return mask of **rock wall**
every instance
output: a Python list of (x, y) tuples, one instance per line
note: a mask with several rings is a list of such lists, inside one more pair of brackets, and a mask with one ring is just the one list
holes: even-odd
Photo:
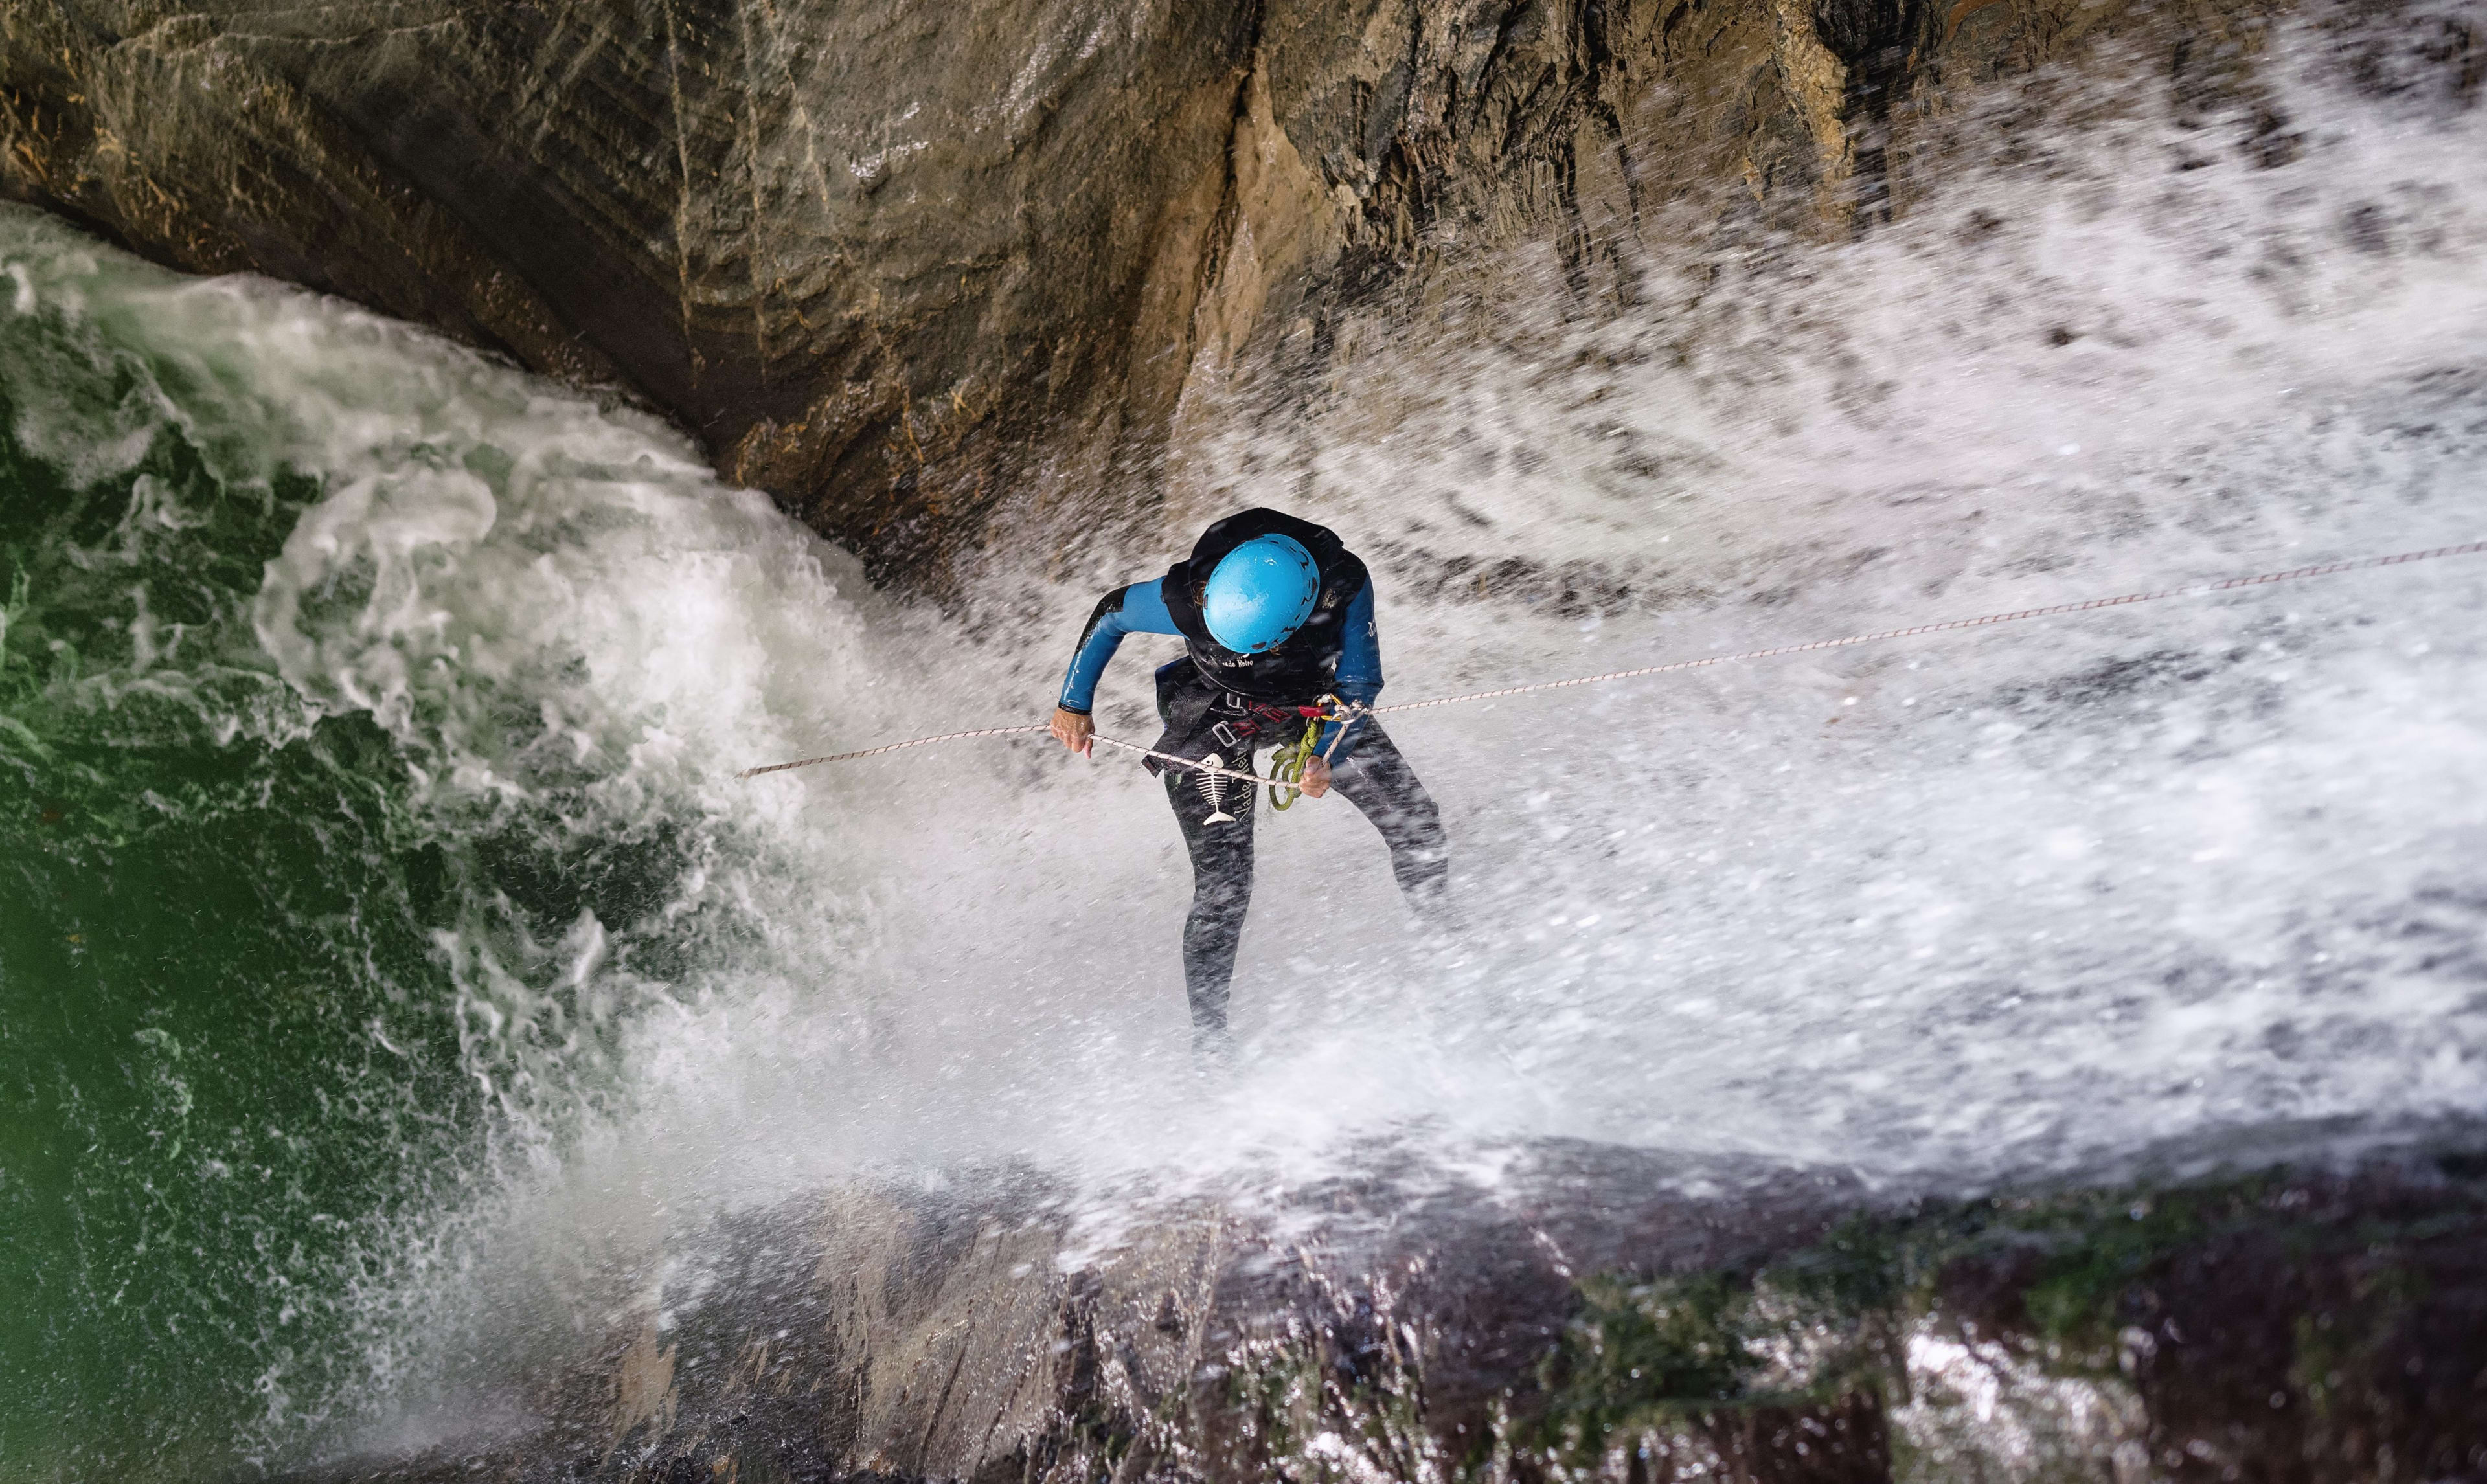
[[(2188, 97), (2250, 95), (2260, 0), (988, 0), (936, 7), (870, 0), (349, 0), (312, 8), (249, 0), (0, 0), (0, 187), (186, 269), (258, 271), (348, 296), (583, 382), (609, 384), (672, 415), (705, 441), (725, 470), (866, 555), (875, 570), (934, 584), (1003, 504), (1093, 510), (1104, 492), (1144, 506), (1187, 395), (1258, 350), (1318, 348), (1331, 314), (1477, 244), (1553, 241), (1584, 301), (1630, 309), (1633, 243), (1739, 222), (1830, 236), (1866, 229), (1926, 185), (1909, 157), (1911, 132), (1961, 95), (2122, 41)], [(2229, 145), (2285, 151), (2287, 121), (2264, 116)], [(2443, 44), (2476, 49), (2457, 18)]]
[(533, 1428), (311, 1470), (296, 1484), (342, 1480), (1136, 1481), (1732, 1481), (1736, 1484), (1948, 1484), (1952, 1482), (2475, 1479), (2487, 1459), (2487, 1194), (2473, 1157), (2166, 1188), (2074, 1191), (1867, 1208), (1854, 1182), (1557, 1144), (1532, 1151), (1495, 1191), (1342, 1181), (1246, 1208), (1195, 1199), (1101, 1234), (1023, 1177), (919, 1191), (858, 1191), (726, 1222), (702, 1236), (654, 1309), (633, 1309), (585, 1354), (525, 1381)]

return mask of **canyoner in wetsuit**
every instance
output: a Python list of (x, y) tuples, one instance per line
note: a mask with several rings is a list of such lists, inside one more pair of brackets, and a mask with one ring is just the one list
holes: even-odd
[[(1065, 678), (1050, 730), (1074, 751), (1090, 752), (1094, 689), (1127, 633), (1179, 634), (1188, 653), (1156, 671), (1158, 705), (1165, 728), (1155, 750), (1248, 773), (1254, 752), (1296, 742), (1306, 726), (1305, 711), (1327, 696), (1369, 707), (1383, 687), (1372, 583), (1365, 567), (1328, 529), (1272, 510), (1256, 508), (1220, 520), (1162, 578), (1119, 588), (1102, 598), (1088, 621)], [(1184, 936), (1184, 964), (1196, 1049), (1216, 1050), (1225, 1045), (1228, 989), (1253, 881), (1254, 789), (1233, 779), (1164, 765), (1153, 758), (1145, 764), (1161, 778), (1191, 859), (1195, 891)], [(1385, 731), (1368, 715), (1325, 724), (1299, 781), (1303, 794), (1318, 798), (1334, 786), (1375, 825), (1388, 845), (1396, 881), (1422, 923), (1436, 933), (1447, 928), (1447, 845), (1436, 807)]]

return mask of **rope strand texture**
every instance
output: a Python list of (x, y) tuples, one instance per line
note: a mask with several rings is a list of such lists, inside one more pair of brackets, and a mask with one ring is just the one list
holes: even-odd
[[(750, 768), (738, 773), (739, 780), (824, 763), (857, 759), (937, 743), (974, 738), (1049, 732), (1048, 725), (1026, 726), (965, 730), (908, 740), (878, 747)], [(1204, 760), (1185, 758), (1100, 734), (1092, 734), (1092, 741), (1132, 752), (1193, 771), (1216, 774), (1249, 783), (1292, 788), (1294, 784), (1245, 772), (1208, 765)]]
[(2389, 556), (2341, 562), (2166, 590), (2067, 603), (1685, 661), (1372, 708), (1377, 715), (1664, 673), (1942, 632), (1949, 632), (2179, 597), (2201, 595), (2282, 582), (2487, 551), (2487, 540)]
[[(2320, 564), (2209, 583), (2040, 607), (1676, 662), (1371, 708), (1352, 707), (1352, 711), (1382, 715), (1660, 674), (1937, 633), (1951, 632), (2188, 596), (2197, 596), (2284, 582), (2487, 552), (2487, 539), (2463, 544)], [(861, 750), (746, 769), (737, 777), (746, 778), (822, 763), (851, 760), (948, 741), (1049, 731), (1046, 724), (951, 732)], [(1288, 786), (1274, 780), (1172, 756), (1098, 734), (1093, 740), (1196, 771), (1212, 772), (1250, 783)]]

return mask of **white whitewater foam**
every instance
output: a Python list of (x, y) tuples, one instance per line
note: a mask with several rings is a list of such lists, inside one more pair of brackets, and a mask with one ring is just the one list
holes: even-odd
[[(797, 1000), (664, 1027), (656, 1116), (628, 1144), (661, 1185), (747, 1178), (704, 1164), (750, 1125), (816, 1131), (816, 1148), (1031, 1158), (1105, 1181), (1312, 1177), (1362, 1140), (1412, 1129), (1442, 1150), (1557, 1136), (1838, 1165), (1953, 1183), (2123, 1162), (2149, 1148), (2274, 1149), (2306, 1127), (2473, 1115), (2482, 1085), (2478, 891), (2468, 872), (2487, 822), (2476, 623), (2487, 567), (2448, 563), (1406, 717), (1393, 728), (1447, 810), (1476, 930), (1450, 965), (1413, 954), (1374, 837), (1335, 800), (1269, 822), (1236, 1011), (1254, 1052), (1235, 1085), (1205, 1094), (1183, 1084), (1177, 939), (1188, 882), (1156, 788), (1127, 767), (924, 756), (861, 763), (913, 826), (873, 834), (874, 868), (908, 887), (880, 904), (870, 965), (902, 1083), (824, 1112)], [(1201, 518), (1264, 502), (1334, 523), (1379, 570), (1391, 701), (2477, 538), (2487, 527), (2487, 153), (2479, 117), (2344, 91), (2314, 39), (2285, 37), (2274, 67), (2305, 137), (2296, 161), (2266, 171), (2241, 152), (2174, 170), (2200, 143), (2141, 91), (2112, 122), (2054, 138), (2051, 165), (1964, 159), (1934, 202), (1859, 244), (1648, 255), (1639, 307), (1584, 318), (1547, 260), (1488, 261), (1471, 316), (1349, 322), (1325, 393), (1269, 414), (1243, 394), (1189, 460), (1161, 551), (1092, 563), (1087, 583), (1028, 590), (997, 571), (995, 610), (1042, 602), (1052, 628), (994, 641), (1034, 715), (1095, 590), (1155, 572)], [(1108, 728), (1145, 737), (1148, 668), (1171, 647), (1133, 641), (1103, 695)], [(727, 1157), (818, 1177), (778, 1140)]]

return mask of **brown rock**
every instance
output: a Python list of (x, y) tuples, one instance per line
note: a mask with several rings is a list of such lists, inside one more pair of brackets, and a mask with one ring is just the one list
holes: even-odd
[[(1426, 274), (1472, 245), (1553, 240), (1583, 304), (1620, 312), (1634, 301), (1632, 243), (1746, 222), (1810, 234), (1855, 232), (1922, 197), (1941, 161), (1910, 159), (1913, 129), (1961, 95), (2126, 41), (2200, 113), (2252, 95), (2260, 0), (1388, 0), (1159, 3), (1010, 0), (924, 8), (863, 0), (613, 0), (605, 5), (373, 0), (303, 8), (259, 0), (0, 0), (0, 192), (59, 209), (157, 259), (199, 271), (254, 270), (345, 295), (580, 382), (613, 384), (673, 415), (705, 441), (729, 478), (763, 485), (816, 528), (932, 585), (1004, 503), (1146, 511), (1170, 427), (1249, 356), (1285, 343), (1319, 348), (1327, 317), (1382, 283)], [(2280, 159), (2295, 134), (2266, 107), (2246, 144)]]

